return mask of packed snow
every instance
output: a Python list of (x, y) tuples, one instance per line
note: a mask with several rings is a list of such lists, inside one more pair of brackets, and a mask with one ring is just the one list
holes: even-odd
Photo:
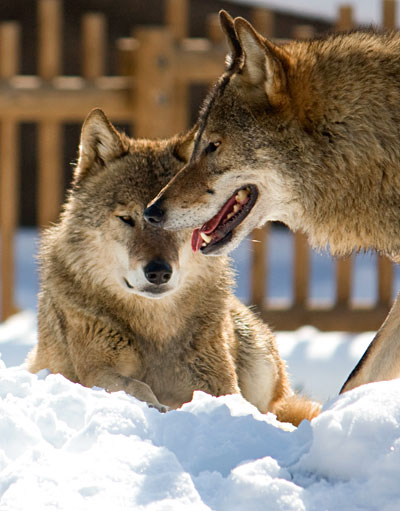
[[(339, 332), (323, 333), (306, 326), (295, 332), (278, 332), (277, 337), (281, 355), (287, 362), (294, 387), (325, 403), (321, 415), (311, 422), (303, 421), (298, 428), (278, 422), (272, 414), (263, 415), (238, 395), (216, 398), (197, 391), (192, 401), (178, 410), (162, 414), (122, 392), (110, 394), (99, 388), (88, 389), (45, 371), (33, 376), (24, 369), (23, 360), (37, 339), (34, 300), (37, 283), (22, 272), (29, 272), (22, 259), (28, 257), (31, 240), (19, 239), (24, 248), (19, 254), (19, 300), (33, 310), (25, 310), (0, 325), (0, 511), (50, 510), (177, 511), (183, 510), (248, 511), (398, 511), (400, 507), (400, 381), (382, 382), (364, 386), (337, 397), (340, 387), (374, 335), (370, 332), (354, 335)], [(237, 257), (238, 268), (249, 263)]]

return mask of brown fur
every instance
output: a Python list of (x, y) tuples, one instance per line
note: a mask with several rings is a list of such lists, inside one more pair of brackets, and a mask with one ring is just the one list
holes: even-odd
[[(162, 207), (163, 219), (159, 224), (168, 229), (198, 227), (214, 216), (236, 189), (251, 184), (258, 187), (258, 199), (248, 215), (233, 231), (231, 239), (214, 249), (213, 256), (229, 252), (254, 228), (270, 220), (284, 222), (292, 229), (306, 232), (313, 246), (324, 247), (328, 244), (332, 254), (344, 255), (355, 249), (374, 249), (400, 261), (400, 33), (351, 32), (308, 41), (294, 41), (278, 46), (259, 35), (246, 20), (239, 18), (234, 20), (222, 11), (221, 20), (232, 51), (227, 70), (210, 93), (200, 114), (192, 158), (151, 203)], [(400, 376), (400, 363), (389, 374), (386, 368), (395, 349), (392, 342), (398, 342), (398, 336), (388, 336), (386, 332), (400, 329), (400, 314), (393, 313), (387, 326), (374, 341), (374, 345), (352, 376), (358, 373), (357, 384)], [(373, 372), (362, 367), (372, 353), (376, 356), (379, 351)], [(354, 385), (349, 382), (346, 391)]]
[[(231, 291), (231, 271), (226, 257), (210, 259), (191, 252), (189, 231), (169, 233), (148, 225), (143, 221), (143, 209), (155, 190), (161, 188), (181, 166), (191, 134), (165, 141), (131, 140), (118, 133), (98, 109), (89, 115), (82, 129), (79, 162), (74, 175), (74, 182), (59, 223), (45, 232), (40, 252), (41, 286), (39, 305), (39, 344), (28, 357), (28, 369), (34, 373), (44, 368), (87, 386), (99, 386), (111, 391), (123, 390), (161, 410), (178, 407), (191, 399), (194, 390), (202, 390), (215, 396), (239, 392), (263, 412), (277, 410), (291, 394), (284, 364), (280, 358), (272, 332), (256, 316), (236, 299)], [(172, 275), (168, 282), (153, 283), (145, 278), (145, 269), (149, 261), (164, 261), (171, 265)], [(283, 417), (295, 423), (315, 415), (314, 405), (310, 402), (308, 408)]]

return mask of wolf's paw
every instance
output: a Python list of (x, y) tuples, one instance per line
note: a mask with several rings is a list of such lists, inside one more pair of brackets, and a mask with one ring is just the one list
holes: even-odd
[(166, 405), (164, 405), (160, 403), (147, 403), (149, 407), (149, 408), (153, 408), (157, 409), (160, 413), (165, 413), (169, 411), (171, 409)]

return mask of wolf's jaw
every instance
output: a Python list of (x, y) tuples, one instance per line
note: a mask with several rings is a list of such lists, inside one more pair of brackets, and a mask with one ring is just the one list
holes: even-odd
[(231, 241), (234, 229), (245, 219), (252, 209), (256, 202), (258, 195), (258, 188), (254, 185), (246, 185), (246, 186), (236, 190), (216, 215), (207, 222), (200, 228), (194, 230), (192, 236), (192, 248), (194, 252), (200, 251), (204, 254), (210, 254), (219, 248)]

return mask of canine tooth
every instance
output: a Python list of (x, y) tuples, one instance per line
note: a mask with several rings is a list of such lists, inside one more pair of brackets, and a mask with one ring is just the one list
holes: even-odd
[(204, 247), (208, 246), (207, 245), (206, 241), (205, 243), (204, 241), (201, 246)]
[(240, 189), (235, 197), (237, 202), (243, 202), (247, 197), (249, 193), (249, 192), (243, 189)]
[(239, 204), (235, 204), (233, 207), (233, 212), (235, 213), (239, 211), (240, 210), (240, 206)]
[(210, 243), (212, 239), (212, 237), (211, 236), (206, 234), (207, 233), (201, 232), (200, 233), (201, 238), (205, 241), (203, 242)]

